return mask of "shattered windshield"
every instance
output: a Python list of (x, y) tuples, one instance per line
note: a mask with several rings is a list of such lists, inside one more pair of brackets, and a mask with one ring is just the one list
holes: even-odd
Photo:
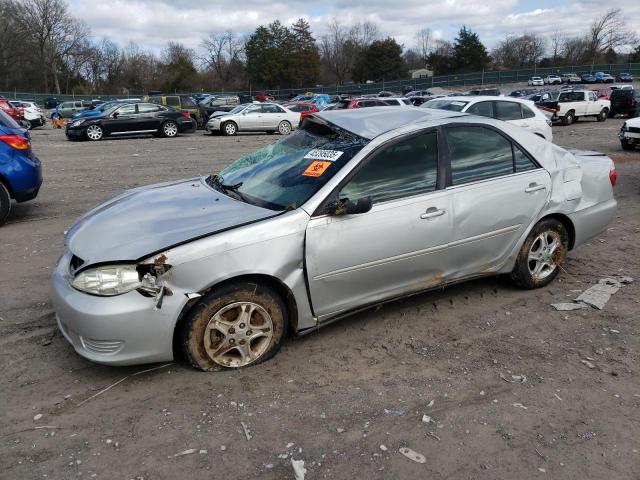
[(242, 157), (222, 171), (219, 175), (209, 176), (208, 181), (210, 185), (228, 195), (259, 206), (275, 210), (284, 210), (298, 208), (320, 189), (323, 185), (367, 144), (368, 140), (336, 127), (312, 121), (306, 121), (301, 129), (277, 142), (262, 149)]
[(431, 100), (420, 106), (423, 108), (429, 108), (436, 109), (454, 111), (459, 112), (469, 103), (463, 101), (441, 100)]

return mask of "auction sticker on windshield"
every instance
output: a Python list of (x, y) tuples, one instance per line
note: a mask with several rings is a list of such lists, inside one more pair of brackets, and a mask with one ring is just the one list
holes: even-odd
[(317, 160), (328, 161), (332, 162), (338, 160), (344, 152), (332, 150), (312, 149), (304, 156), (304, 159)]
[(332, 163), (328, 161), (316, 161), (312, 162), (303, 173), (302, 176), (318, 177), (322, 175)]

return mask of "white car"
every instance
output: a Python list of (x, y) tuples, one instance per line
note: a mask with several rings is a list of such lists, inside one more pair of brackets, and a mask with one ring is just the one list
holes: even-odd
[(547, 140), (552, 141), (552, 133), (551, 122), (535, 105), (532, 101), (515, 98), (500, 98), (485, 96), (471, 97), (465, 96), (434, 99), (422, 104), (419, 108), (431, 108), (462, 112), (505, 121), (519, 126)]
[(563, 83), (561, 77), (557, 75), (546, 75), (548, 76), (544, 78), (544, 83), (550, 85), (556, 84), (560, 85)]
[(400, 106), (407, 107), (405, 106), (411, 107), (413, 106), (412, 102), (408, 99), (404, 97), (379, 97), (375, 100), (379, 100), (390, 106)]
[(532, 76), (528, 81), (528, 85), (531, 86), (544, 86), (544, 81), (542, 77), (536, 76)]
[(44, 126), (46, 123), (46, 118), (43, 112), (39, 106), (33, 102), (19, 101), (12, 100), (8, 102), (15, 107), (22, 107), (24, 110), (24, 117), (29, 123), (32, 128), (40, 126)]
[(273, 103), (255, 103), (241, 104), (229, 112), (215, 112), (210, 116), (205, 128), (208, 133), (220, 132), (225, 135), (235, 135), (239, 132), (246, 131), (278, 132), (282, 135), (287, 135), (300, 124), (300, 113), (292, 111), (280, 105)]
[(623, 150), (632, 150), (636, 147), (640, 146), (640, 117), (636, 117), (628, 120), (624, 123), (621, 129), (619, 136), (621, 142), (621, 146)]

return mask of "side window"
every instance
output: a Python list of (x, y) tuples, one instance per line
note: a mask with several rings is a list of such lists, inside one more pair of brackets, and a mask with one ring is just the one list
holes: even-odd
[(161, 110), (161, 107), (157, 105), (146, 103), (142, 104), (138, 104), (138, 112), (141, 113), (146, 113), (157, 112)]
[(504, 121), (513, 120), (518, 120), (522, 119), (522, 115), (521, 111), (520, 104), (515, 102), (501, 101), (496, 101), (495, 104), (496, 114), (496, 118)]
[(180, 98), (175, 96), (170, 96), (166, 97), (166, 104), (167, 106), (176, 107), (180, 108)]
[(596, 101), (597, 99), (597, 98), (594, 92), (589, 92), (589, 100), (592, 101)]
[(136, 106), (135, 104), (131, 104), (129, 105), (125, 105), (121, 107), (117, 110), (118, 115), (131, 115), (136, 113)]
[(531, 170), (538, 168), (534, 162), (519, 148), (515, 145), (513, 145), (514, 160), (515, 168), (516, 172), (521, 172)]
[(500, 176), (513, 173), (514, 169), (511, 142), (495, 131), (481, 127), (452, 127), (446, 129), (446, 139), (450, 154), (452, 184), (457, 185)]
[(254, 114), (261, 113), (262, 111), (262, 109), (260, 105), (253, 105), (248, 107), (243, 111), (246, 112), (248, 114)]
[(181, 101), (183, 108), (195, 108), (197, 107), (195, 103), (188, 97), (183, 97), (182, 96)]
[(533, 118), (536, 116), (534, 112), (527, 106), (525, 105), (521, 105), (523, 118), (527, 119), (529, 118)]
[(479, 102), (470, 106), (466, 111), (466, 113), (493, 118), (493, 111), (492, 102), (485, 101), (483, 102)]
[(282, 113), (282, 111), (279, 106), (272, 104), (267, 104), (262, 106), (262, 112), (265, 113)]
[(374, 203), (378, 203), (434, 191), (436, 187), (438, 155), (437, 148), (437, 132), (426, 132), (394, 144), (385, 148), (370, 159), (341, 190), (339, 198), (348, 198), (354, 200), (370, 195)]

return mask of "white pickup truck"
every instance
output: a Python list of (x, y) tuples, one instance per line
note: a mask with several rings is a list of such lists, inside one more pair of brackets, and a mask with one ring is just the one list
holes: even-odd
[(600, 123), (607, 119), (610, 108), (610, 100), (599, 99), (593, 91), (587, 90), (561, 90), (558, 94), (555, 100), (549, 100), (536, 103), (536, 106), (545, 113), (550, 114), (552, 121), (560, 121), (564, 125), (570, 125), (580, 117), (595, 117)]

